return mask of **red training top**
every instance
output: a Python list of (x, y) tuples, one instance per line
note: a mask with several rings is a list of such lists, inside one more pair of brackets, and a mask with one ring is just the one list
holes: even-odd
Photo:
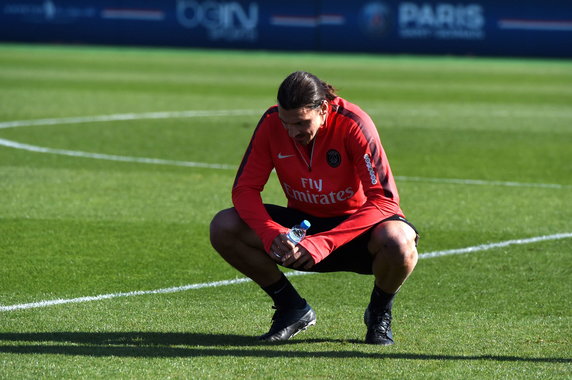
[(288, 200), (288, 206), (318, 217), (328, 217), (346, 215), (352, 215), (332, 230), (308, 236), (299, 244), (307, 249), (317, 264), (334, 250), (366, 231), (383, 219), (396, 214), (404, 216), (400, 208), (398, 193), (385, 152), (382, 147), (376, 127), (370, 117), (359, 107), (338, 97), (331, 101), (326, 122), (318, 131), (313, 141), (313, 149), (310, 154), (307, 149), (290, 138), (279, 117), (277, 105), (269, 108), (258, 123), (238, 171), (232, 191), (232, 197), (235, 208), (240, 216), (259, 236), (268, 252), (273, 241), (280, 233), (284, 233), (292, 226), (285, 227), (273, 221), (268, 214), (262, 202), (261, 193), (273, 169), (275, 169), (284, 192)]

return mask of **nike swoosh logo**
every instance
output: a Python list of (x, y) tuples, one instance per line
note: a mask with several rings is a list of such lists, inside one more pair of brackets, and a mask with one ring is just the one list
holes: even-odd
[(289, 157), (293, 157), (295, 155), (282, 155), (280, 152), (278, 155), (279, 160), (280, 159), (289, 158)]

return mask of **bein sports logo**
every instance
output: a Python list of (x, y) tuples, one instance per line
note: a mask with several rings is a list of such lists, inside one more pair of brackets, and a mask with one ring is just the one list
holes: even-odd
[(193, 0), (178, 0), (176, 12), (178, 21), (182, 26), (189, 29), (200, 28), (204, 28), (207, 32), (208, 38), (212, 41), (224, 40), (227, 41), (246, 41), (253, 42), (257, 40), (257, 31), (259, 15), (258, 4), (254, 2), (243, 6), (238, 2), (197, 1)]
[(456, 39), (467, 40), (484, 39), (484, 30), (485, 20), (483, 7), (478, 3), (458, 4), (425, 1), (421, 3), (413, 2), (401, 2), (396, 5), (395, 11), (389, 6), (381, 2), (375, 2), (367, 3), (362, 9), (360, 17), (362, 29), (366, 35), (376, 38), (383, 37), (396, 23), (398, 36), (405, 39)]

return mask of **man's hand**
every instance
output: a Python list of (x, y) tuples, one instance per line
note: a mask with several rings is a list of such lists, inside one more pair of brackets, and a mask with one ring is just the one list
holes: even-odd
[(285, 234), (279, 234), (274, 240), (271, 246), (271, 250), (270, 255), (272, 259), (284, 266), (296, 269), (309, 269), (316, 264), (308, 251), (303, 247), (299, 245), (295, 246), (292, 242), (289, 241)]

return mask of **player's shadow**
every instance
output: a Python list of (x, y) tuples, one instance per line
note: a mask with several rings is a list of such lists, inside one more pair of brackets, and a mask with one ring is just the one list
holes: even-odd
[[(381, 348), (376, 352), (364, 352), (357, 349), (351, 350), (300, 350), (294, 345), (303, 344), (323, 343), (358, 344), (362, 342), (355, 340), (296, 339), (285, 342), (273, 343), (261, 342), (250, 336), (194, 333), (134, 332), (54, 332), (34, 333), (0, 333), (0, 353), (80, 355), (96, 357), (110, 356), (127, 357), (191, 357), (214, 356), (259, 357), (287, 357), (362, 358), (381, 359), (386, 358), (424, 360), (482, 360), (520, 362), (572, 363), (572, 358), (502, 356), (496, 355), (452, 355), (386, 352)], [(285, 349), (286, 344), (292, 346), (291, 350)]]

